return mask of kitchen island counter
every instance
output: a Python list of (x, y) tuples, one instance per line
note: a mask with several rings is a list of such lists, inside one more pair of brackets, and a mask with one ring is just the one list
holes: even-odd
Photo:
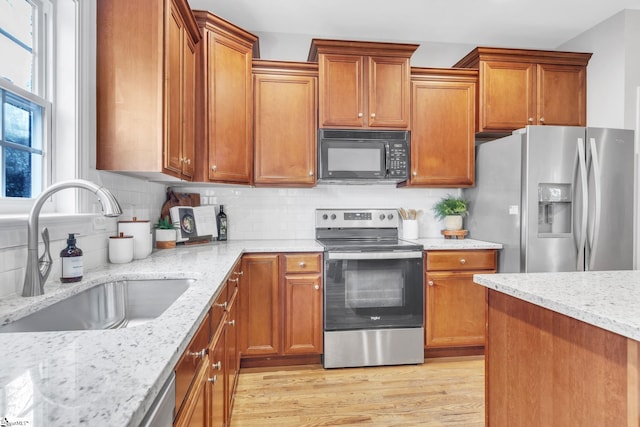
[(486, 414), (487, 426), (519, 425), (524, 426), (564, 426), (568, 425), (593, 426), (638, 426), (640, 411), (640, 311), (640, 271), (603, 271), (592, 272), (475, 275), (473, 281), (488, 288), (487, 335), (485, 348)]

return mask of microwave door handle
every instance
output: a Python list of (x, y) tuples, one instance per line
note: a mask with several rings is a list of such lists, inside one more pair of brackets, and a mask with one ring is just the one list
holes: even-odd
[(389, 143), (385, 143), (385, 176), (388, 177), (390, 173), (390, 148)]

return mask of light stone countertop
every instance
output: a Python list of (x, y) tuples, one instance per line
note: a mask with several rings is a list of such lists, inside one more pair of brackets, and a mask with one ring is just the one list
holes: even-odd
[(562, 273), (517, 273), (485, 275), (485, 274), (474, 275), (475, 282), (486, 287), (581, 321), (640, 342), (640, 271), (631, 271), (570, 272)]
[[(188, 344), (231, 269), (243, 253), (270, 252), (319, 252), (323, 248), (314, 240), (264, 240), (217, 242), (156, 251), (148, 258), (127, 264), (111, 264), (98, 270), (86, 271), (82, 282), (63, 284), (51, 277), (45, 286), (45, 295), (27, 298), (17, 297), (0, 299), (0, 325), (25, 316), (43, 307), (102, 282), (123, 279), (192, 278), (197, 280), (161, 316), (149, 322), (128, 328), (114, 330), (19, 333), (0, 333), (0, 418), (27, 420), (30, 427), (49, 427), (86, 425), (94, 427), (138, 426)], [(501, 247), (489, 243), (470, 240), (420, 239), (418, 243), (424, 244), (426, 249), (479, 249)]]

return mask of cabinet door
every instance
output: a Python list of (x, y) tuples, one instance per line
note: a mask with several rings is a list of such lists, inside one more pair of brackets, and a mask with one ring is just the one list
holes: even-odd
[(229, 307), (226, 329), (226, 335), (227, 339), (226, 348), (227, 384), (227, 394), (225, 398), (227, 410), (226, 414), (227, 420), (227, 425), (230, 425), (231, 420), (231, 416), (240, 365), (239, 348), (238, 344), (239, 338), (238, 303), (237, 298), (231, 299), (231, 303)]
[(253, 162), (251, 106), (252, 102), (251, 71), (251, 48), (206, 31), (207, 42), (208, 68), (205, 72), (208, 97), (206, 105), (208, 125), (208, 148), (209, 152), (208, 177), (213, 181), (240, 183), (251, 183)]
[(425, 347), (442, 347), (479, 346), (484, 345), (486, 325), (486, 288), (473, 283), (473, 272), (458, 273), (434, 272), (427, 272), (425, 282), (426, 286), (425, 327)]
[(323, 349), (322, 296), (321, 276), (317, 274), (291, 274), (284, 277), (284, 290), (285, 294), (284, 303), (284, 350), (284, 354), (321, 354)]
[(580, 66), (545, 64), (538, 64), (537, 69), (537, 100), (539, 124), (552, 125), (563, 125), (586, 126), (586, 67)]
[(473, 186), (475, 177), (474, 161), (475, 115), (475, 82), (449, 82), (440, 80), (412, 82), (412, 123), (411, 146), (411, 169), (410, 184), (430, 186)]
[(182, 58), (185, 33), (182, 20), (173, 1), (169, 1), (169, 7), (166, 30), (165, 83), (165, 110), (166, 130), (165, 139), (164, 168), (173, 175), (180, 176), (182, 169), (182, 144), (183, 136), (182, 132), (183, 108), (182, 102), (183, 82)]
[(192, 178), (194, 174), (194, 170), (195, 160), (194, 156), (195, 152), (195, 90), (195, 45), (186, 34), (184, 34), (183, 55), (183, 85), (182, 122), (181, 172), (183, 177)]
[(309, 76), (292, 76), (258, 74), (254, 76), (254, 93), (255, 171), (254, 184), (279, 185), (283, 184), (311, 186), (315, 184), (317, 124), (316, 119), (316, 78)]
[(209, 385), (209, 396), (208, 398), (210, 407), (209, 416), (209, 427), (221, 427), (225, 426), (226, 418), (226, 398), (225, 394), (226, 370), (225, 358), (226, 330), (225, 326), (220, 326), (219, 332), (212, 343), (210, 349), (209, 369), (208, 374), (207, 381)]
[(482, 132), (495, 130), (500, 131), (510, 131), (534, 123), (536, 111), (535, 106), (535, 64), (528, 63), (481, 61), (480, 80), (479, 127), (478, 131)]
[(280, 333), (279, 286), (278, 279), (279, 275), (277, 254), (251, 254), (243, 256), (242, 263), (243, 274), (240, 280), (240, 351), (243, 356), (276, 354), (280, 353)]
[(410, 66), (408, 58), (383, 57), (368, 57), (368, 103), (367, 122), (369, 127), (388, 127), (405, 129), (409, 127), (410, 111)]
[(363, 83), (363, 56), (329, 54), (325, 54), (320, 56), (319, 82), (320, 86), (319, 103), (320, 127), (344, 127), (357, 128), (364, 127), (365, 122), (364, 118), (365, 106), (364, 102)]
[(208, 366), (209, 362), (207, 357), (205, 357), (206, 364), (202, 366), (194, 380), (194, 385), (187, 397), (182, 409), (174, 423), (174, 427), (208, 427), (208, 411), (207, 380)]

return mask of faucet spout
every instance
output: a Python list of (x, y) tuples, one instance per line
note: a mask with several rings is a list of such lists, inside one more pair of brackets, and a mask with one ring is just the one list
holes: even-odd
[(105, 216), (114, 217), (122, 214), (121, 208), (113, 194), (106, 189), (90, 181), (78, 179), (60, 182), (49, 187), (45, 190), (35, 199), (34, 204), (29, 213), (28, 222), (27, 263), (22, 295), (23, 297), (44, 295), (44, 285), (50, 272), (52, 260), (49, 250), (49, 235), (46, 227), (42, 232), (43, 241), (45, 245), (45, 251), (42, 256), (38, 258), (38, 229), (39, 215), (42, 207), (46, 200), (58, 191), (69, 188), (80, 188), (93, 192), (99, 199)]

